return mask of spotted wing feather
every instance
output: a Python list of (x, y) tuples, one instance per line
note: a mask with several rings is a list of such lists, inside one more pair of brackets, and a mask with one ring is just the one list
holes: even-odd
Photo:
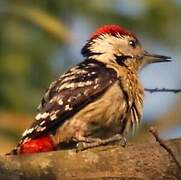
[(102, 63), (95, 60), (85, 60), (85, 61), (76, 66), (72, 68), (66, 73), (62, 75), (59, 79), (51, 84), (42, 100), (41, 104), (39, 109), (40, 111), (36, 117), (34, 122), (30, 128), (24, 132), (21, 143), (37, 137), (48, 132), (52, 132), (54, 130), (62, 124), (69, 118), (82, 108), (86, 106), (89, 103), (93, 101), (104, 93), (117, 79), (117, 75), (114, 70), (107, 67)]

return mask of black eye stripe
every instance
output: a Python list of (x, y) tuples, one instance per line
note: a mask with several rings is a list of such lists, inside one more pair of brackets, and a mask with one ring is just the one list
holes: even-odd
[(124, 66), (125, 66), (124, 60), (125, 61), (127, 60), (125, 59), (132, 58), (131, 56), (127, 55), (119, 55), (121, 56), (115, 55), (115, 59), (118, 64)]
[(127, 58), (127, 56), (121, 55), (120, 56), (116, 55), (115, 54), (116, 60), (118, 63), (119, 65), (120, 62), (124, 62)]

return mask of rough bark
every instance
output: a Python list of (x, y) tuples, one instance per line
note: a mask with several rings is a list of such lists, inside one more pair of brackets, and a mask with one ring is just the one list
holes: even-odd
[[(41, 179), (45, 180), (48, 179), (52, 180), (57, 179), (63, 180), (66, 179), (158, 179), (170, 180), (175, 179), (181, 179), (181, 170), (176, 164), (170, 154), (157, 143), (133, 144), (129, 144), (124, 148), (118, 145), (103, 146), (83, 151), (83, 152), (76, 153), (75, 150), (65, 150), (46, 153), (41, 153), (32, 155), (16, 156), (0, 156), (0, 179), (3, 180), (30, 179), (32, 180)], [(175, 156), (180, 164), (181, 162), (181, 139), (175, 139), (164, 142), (173, 150)]]

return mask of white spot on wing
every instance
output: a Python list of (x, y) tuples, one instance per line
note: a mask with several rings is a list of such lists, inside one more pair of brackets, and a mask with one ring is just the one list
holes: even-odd
[(43, 127), (39, 126), (36, 130), (37, 132), (41, 132), (45, 130), (46, 128), (47, 127)]
[(96, 89), (100, 86), (98, 84), (94, 86), (93, 89)]
[(74, 88), (75, 87), (75, 83), (67, 83), (63, 84), (62, 86), (60, 86), (58, 90), (60, 91), (64, 89)]
[(88, 66), (95, 67), (96, 65), (97, 64), (91, 63), (89, 63)]
[(92, 75), (96, 74), (96, 72), (91, 72)]
[(63, 105), (63, 100), (61, 98), (58, 102), (59, 105)]
[(59, 98), (56, 96), (52, 98), (49, 102), (49, 103), (53, 103), (59, 101), (57, 99)]
[(49, 113), (45, 112), (42, 114), (43, 113), (36, 114), (38, 115), (34, 118), (37, 120), (44, 119), (48, 117), (49, 115)]
[(65, 107), (65, 111), (72, 110), (72, 109), (68, 103)]
[(60, 82), (63, 83), (64, 83), (71, 80), (75, 79), (77, 77), (74, 75), (66, 77)]
[(95, 80), (95, 84), (97, 84), (99, 80), (97, 77)]
[(41, 127), (44, 123), (45, 125), (45, 121), (43, 121), (40, 123)]
[(60, 111), (58, 110), (54, 111), (52, 111), (50, 115), (50, 120), (52, 121), (56, 119), (57, 119), (57, 113)]
[(69, 100), (68, 98), (67, 102), (71, 102), (71, 98), (69, 96)]
[(88, 86), (94, 83), (91, 81), (87, 81), (85, 82), (79, 82), (77, 86), (78, 87), (83, 87)]
[(66, 73), (61, 76), (61, 78), (64, 82), (63, 78), (65, 78), (70, 77), (70, 78), (75, 75), (80, 75), (87, 74), (87, 71), (83, 69), (82, 69), (78, 66), (73, 67), (75, 68), (70, 69), (70, 72)]
[(57, 114), (56, 113), (52, 115), (51, 114), (50, 118), (52, 121), (56, 119), (57, 119)]
[(30, 129), (25, 130), (23, 134), (22, 135), (23, 137), (27, 135), (32, 133), (34, 130), (34, 128), (30, 128)]
[(87, 96), (88, 96), (89, 90), (90, 89), (88, 89), (84, 91), (84, 95)]

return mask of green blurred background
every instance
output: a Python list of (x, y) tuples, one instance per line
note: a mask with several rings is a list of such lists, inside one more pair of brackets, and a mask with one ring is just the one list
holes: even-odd
[[(136, 0), (132, 1), (122, 0), (91, 0), (89, 1), (81, 0), (0, 0), (0, 143), (1, 141), (0, 153), (5, 153), (15, 146), (23, 130), (30, 125), (33, 118), (36, 113), (36, 109), (45, 90), (53, 79), (62, 73), (69, 67), (79, 62), (83, 59), (80, 53), (81, 48), (89, 37), (91, 32), (101, 25), (111, 23), (123, 25), (131, 31), (135, 32), (146, 49), (152, 52), (167, 55), (173, 57), (173, 63), (167, 64), (153, 65), (144, 69), (140, 75), (142, 81), (145, 87), (150, 88), (160, 87), (175, 88), (181, 88), (181, 63), (180, 59), (181, 55), (181, 0)], [(133, 139), (134, 141), (143, 142), (148, 141), (152, 139), (148, 131), (150, 125), (157, 125), (163, 138), (173, 138), (181, 136), (181, 94), (163, 93), (146, 93), (143, 124), (139, 131)]]

